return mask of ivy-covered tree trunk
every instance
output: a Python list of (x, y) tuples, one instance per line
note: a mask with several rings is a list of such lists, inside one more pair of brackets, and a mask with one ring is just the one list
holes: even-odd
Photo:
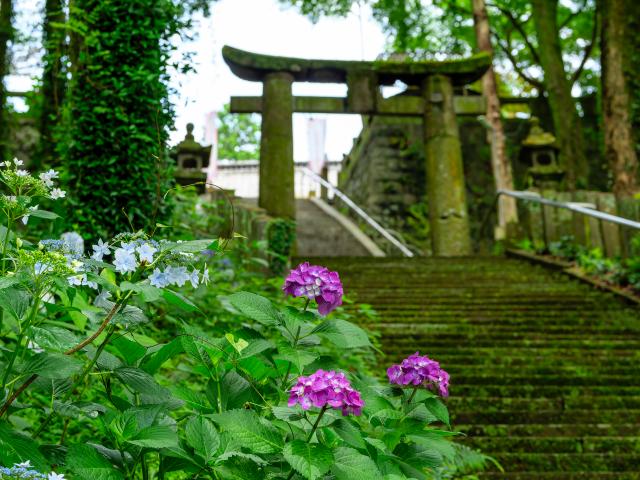
[(625, 41), (626, 19), (625, 0), (602, 0), (601, 4), (602, 24), (601, 34), (602, 92), (605, 154), (613, 174), (613, 191), (619, 197), (628, 197), (633, 195), (637, 190), (638, 163), (632, 131), (630, 115), (630, 99), (624, 74), (623, 59), (623, 52), (626, 47)]
[(57, 158), (54, 137), (54, 130), (59, 118), (61, 105), (64, 97), (66, 84), (64, 63), (65, 47), (65, 33), (61, 26), (66, 21), (63, 0), (46, 0), (43, 27), (43, 43), (45, 51), (41, 93), (40, 132), (40, 142), (38, 160), (39, 165), (53, 165), (58, 163)]
[(13, 37), (13, 27), (12, 23), (13, 15), (13, 0), (0, 0), (0, 159), (4, 160), (7, 156), (7, 145), (9, 134), (8, 118), (6, 108), (6, 88), (4, 82), (9, 69), (9, 43)]
[(68, 185), (72, 207), (69, 218), (71, 227), (89, 237), (107, 237), (132, 228), (150, 230), (154, 227), (157, 215), (162, 216), (163, 196), (167, 189), (165, 145), (172, 120), (172, 110), (168, 102), (167, 75), (166, 65), (169, 57), (168, 41), (175, 29), (177, 14), (170, 0), (74, 0), (70, 22), (86, 22), (82, 29), (86, 34), (76, 42), (77, 60), (64, 114), (65, 120), (64, 162), (68, 173)]
[[(488, 137), (491, 148), (491, 160), (496, 190), (509, 189), (513, 190), (513, 179), (512, 168), (506, 153), (506, 140), (501, 115), (501, 109), (495, 74), (491, 65), (482, 79), (483, 94), (487, 101), (487, 120), (491, 128)], [(484, 0), (472, 0), (473, 14), (477, 46), (478, 50), (488, 52), (493, 56), (493, 50), (490, 37), (490, 24)], [(498, 206), (498, 225), (505, 235), (508, 224), (516, 224), (518, 220), (515, 199), (501, 195)]]
[(570, 189), (585, 186), (588, 175), (588, 166), (585, 153), (585, 145), (580, 118), (577, 112), (575, 101), (571, 94), (571, 84), (567, 77), (563, 61), (557, 19), (558, 0), (532, 0), (533, 15), (538, 41), (538, 52), (544, 74), (544, 82), (554, 123), (554, 130), (560, 149), (560, 159), (567, 172), (567, 184)]

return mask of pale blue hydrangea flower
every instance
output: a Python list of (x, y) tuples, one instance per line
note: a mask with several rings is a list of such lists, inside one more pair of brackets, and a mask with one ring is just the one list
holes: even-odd
[(110, 308), (111, 305), (109, 301), (111, 297), (111, 293), (108, 290), (104, 289), (95, 297), (94, 301), (94, 305), (98, 307), (106, 308)]
[(203, 270), (202, 279), (202, 283), (205, 283), (203, 284), (208, 285), (209, 281), (209, 272), (208, 267), (209, 266), (205, 265)]
[(156, 251), (157, 253), (157, 248), (148, 243), (144, 243), (136, 248), (137, 253), (138, 251), (140, 261), (149, 264), (153, 263), (153, 256)]
[(93, 259), (97, 261), (102, 261), (103, 257), (111, 253), (108, 243), (104, 243), (102, 239), (99, 239), (97, 244), (93, 245), (92, 248), (94, 252), (91, 257)]
[(157, 268), (155, 268), (153, 272), (149, 277), (150, 284), (155, 287), (159, 288), (163, 288), (169, 285), (170, 283), (168, 275), (164, 272)]
[(200, 279), (199, 272), (196, 268), (191, 273), (189, 279), (193, 287), (193, 288), (197, 288), (199, 284)]
[(137, 262), (135, 257), (131, 250), (130, 252), (124, 248), (119, 248), (115, 250), (115, 258), (114, 265), (116, 269), (119, 273), (123, 273), (134, 272), (137, 268)]
[(191, 278), (187, 271), (187, 268), (183, 266), (176, 267), (170, 266), (165, 269), (165, 273), (168, 277), (169, 282), (181, 287)]
[(70, 252), (80, 255), (82, 255), (84, 251), (84, 241), (82, 237), (78, 233), (74, 232), (65, 232), (60, 237), (64, 244)]
[(86, 273), (79, 273), (81, 274), (74, 275), (67, 278), (69, 285), (74, 286), (88, 286), (93, 289), (97, 289), (98, 287), (97, 282), (89, 281)]
[(34, 265), (34, 272), (36, 276), (38, 276), (47, 272), (51, 270), (52, 266), (49, 264), (44, 263), (40, 262), (36, 262)]
[(136, 243), (134, 242), (122, 242), (121, 244), (121, 248), (126, 251), (130, 253), (134, 253), (136, 247)]

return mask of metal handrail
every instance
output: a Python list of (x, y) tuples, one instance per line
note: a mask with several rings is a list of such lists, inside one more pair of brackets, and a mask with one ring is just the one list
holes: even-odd
[(518, 199), (555, 207), (562, 208), (577, 212), (585, 215), (636, 229), (640, 229), (640, 222), (635, 221), (622, 217), (599, 211), (589, 206), (590, 204), (575, 202), (561, 202), (544, 198), (538, 192), (525, 191), (499, 190), (496, 196), (505, 195)]
[(308, 168), (304, 166), (301, 170), (303, 174), (309, 177), (316, 182), (333, 192), (338, 197), (349, 207), (386, 239), (396, 247), (407, 257), (412, 257), (415, 255), (408, 248), (392, 235), (383, 227), (356, 204), (345, 194), (336, 187)]

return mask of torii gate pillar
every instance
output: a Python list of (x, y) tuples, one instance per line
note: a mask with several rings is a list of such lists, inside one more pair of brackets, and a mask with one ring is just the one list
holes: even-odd
[(432, 247), (435, 256), (454, 256), (471, 254), (470, 228), (467, 207), (461, 145), (454, 107), (453, 87), (449, 77), (442, 75), (433, 75), (424, 79), (422, 87), (424, 102), (424, 128), (427, 187)]
[(286, 72), (274, 72), (266, 75), (263, 79), (262, 113), (259, 176), (259, 206), (265, 209), (271, 216), (295, 219), (294, 178), (293, 141), (292, 119), (293, 109), (293, 101), (292, 90), (293, 76)]

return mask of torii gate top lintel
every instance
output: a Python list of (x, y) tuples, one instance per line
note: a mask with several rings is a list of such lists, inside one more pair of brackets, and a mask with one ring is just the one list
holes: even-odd
[(467, 58), (438, 61), (425, 60), (417, 61), (380, 60), (372, 61), (358, 61), (306, 59), (259, 54), (225, 46), (222, 51), (223, 58), (235, 75), (247, 81), (262, 81), (268, 73), (283, 72), (291, 74), (294, 81), (301, 82), (332, 83), (341, 83), (348, 82), (350, 75), (374, 75), (379, 85), (392, 85), (397, 79), (409, 85), (420, 85), (423, 78), (434, 75), (443, 75), (449, 77), (454, 86), (462, 86), (480, 79), (491, 64), (490, 56), (484, 52)]

